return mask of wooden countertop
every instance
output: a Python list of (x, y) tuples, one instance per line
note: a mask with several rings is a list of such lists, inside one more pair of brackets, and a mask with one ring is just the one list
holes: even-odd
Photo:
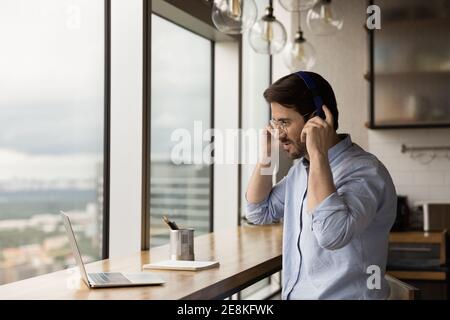
[(74, 274), (73, 269), (60, 271), (0, 286), (0, 300), (9, 299), (109, 299), (143, 300), (152, 299), (219, 299), (224, 298), (280, 270), (282, 263), (282, 226), (278, 225), (269, 226), (244, 226), (196, 237), (194, 242), (195, 248), (196, 260), (217, 260), (221, 263), (219, 268), (196, 271), (141, 270), (142, 265), (168, 259), (169, 255), (169, 245), (153, 248), (149, 251), (142, 251), (128, 257), (108, 259), (92, 263), (86, 265), (87, 272), (138, 272), (142, 271), (161, 275), (166, 280), (165, 284), (158, 286), (90, 289)]

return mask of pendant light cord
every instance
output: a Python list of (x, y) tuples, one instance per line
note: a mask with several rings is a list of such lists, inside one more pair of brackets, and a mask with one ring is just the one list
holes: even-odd
[(301, 29), (301, 12), (299, 9), (298, 14), (298, 27), (300, 31)]

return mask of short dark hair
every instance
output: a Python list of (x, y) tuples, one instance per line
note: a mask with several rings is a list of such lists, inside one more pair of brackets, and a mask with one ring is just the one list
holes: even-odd
[[(307, 87), (304, 81), (297, 74), (290, 74), (279, 79), (267, 88), (264, 92), (264, 97), (268, 103), (276, 102), (287, 108), (295, 108), (296, 111), (305, 118), (305, 115), (311, 114), (316, 109), (314, 104), (312, 92)], [(317, 90), (323, 101), (333, 115), (334, 119), (334, 129), (338, 130), (338, 112), (336, 100), (333, 89), (332, 88), (328, 81), (318, 74), (313, 72), (307, 72), (316, 84)], [(309, 119), (305, 119), (306, 122)]]

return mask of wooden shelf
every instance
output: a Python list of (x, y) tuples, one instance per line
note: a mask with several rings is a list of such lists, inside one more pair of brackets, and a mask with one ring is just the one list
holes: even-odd
[(424, 280), (445, 281), (446, 279), (446, 273), (444, 272), (421, 271), (401, 271), (387, 270), (386, 273), (398, 279), (403, 280)]
[(414, 27), (419, 27), (421, 28), (429, 26), (433, 26), (450, 25), (450, 17), (426, 17), (422, 18), (410, 18), (395, 20), (387, 20), (383, 21), (382, 26), (387, 27), (398, 27), (400, 28), (405, 27), (409, 28)]
[[(426, 70), (422, 71), (415, 71), (393, 72), (375, 72), (375, 79), (378, 78), (386, 78), (407, 77), (422, 77), (427, 76), (425, 77), (440, 76), (438, 77), (446, 76), (450, 76), (450, 70)], [(364, 79), (370, 81), (370, 74), (371, 73), (367, 72), (364, 75)]]
[(450, 76), (450, 70), (437, 70), (435, 71), (431, 70), (427, 70), (425, 71), (415, 71), (393, 72), (387, 72), (375, 73), (375, 77), (411, 77), (436, 76)]
[(444, 230), (442, 231), (432, 231), (428, 232), (414, 231), (405, 231), (391, 232), (389, 236), (389, 241), (397, 243), (433, 243), (444, 244), (445, 242), (446, 231)]
[(420, 128), (446, 128), (450, 127), (450, 122), (443, 122), (445, 123), (440, 122), (418, 123), (417, 122), (413, 123), (414, 122), (408, 123), (401, 123), (398, 121), (377, 121), (372, 127), (369, 122), (365, 122), (365, 127), (372, 130), (385, 129), (397, 129)]

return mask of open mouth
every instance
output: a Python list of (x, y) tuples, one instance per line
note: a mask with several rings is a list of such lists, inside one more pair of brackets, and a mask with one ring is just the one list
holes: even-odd
[(282, 142), (283, 149), (285, 150), (289, 149), (289, 148), (291, 144), (291, 142), (287, 141), (286, 142)]

